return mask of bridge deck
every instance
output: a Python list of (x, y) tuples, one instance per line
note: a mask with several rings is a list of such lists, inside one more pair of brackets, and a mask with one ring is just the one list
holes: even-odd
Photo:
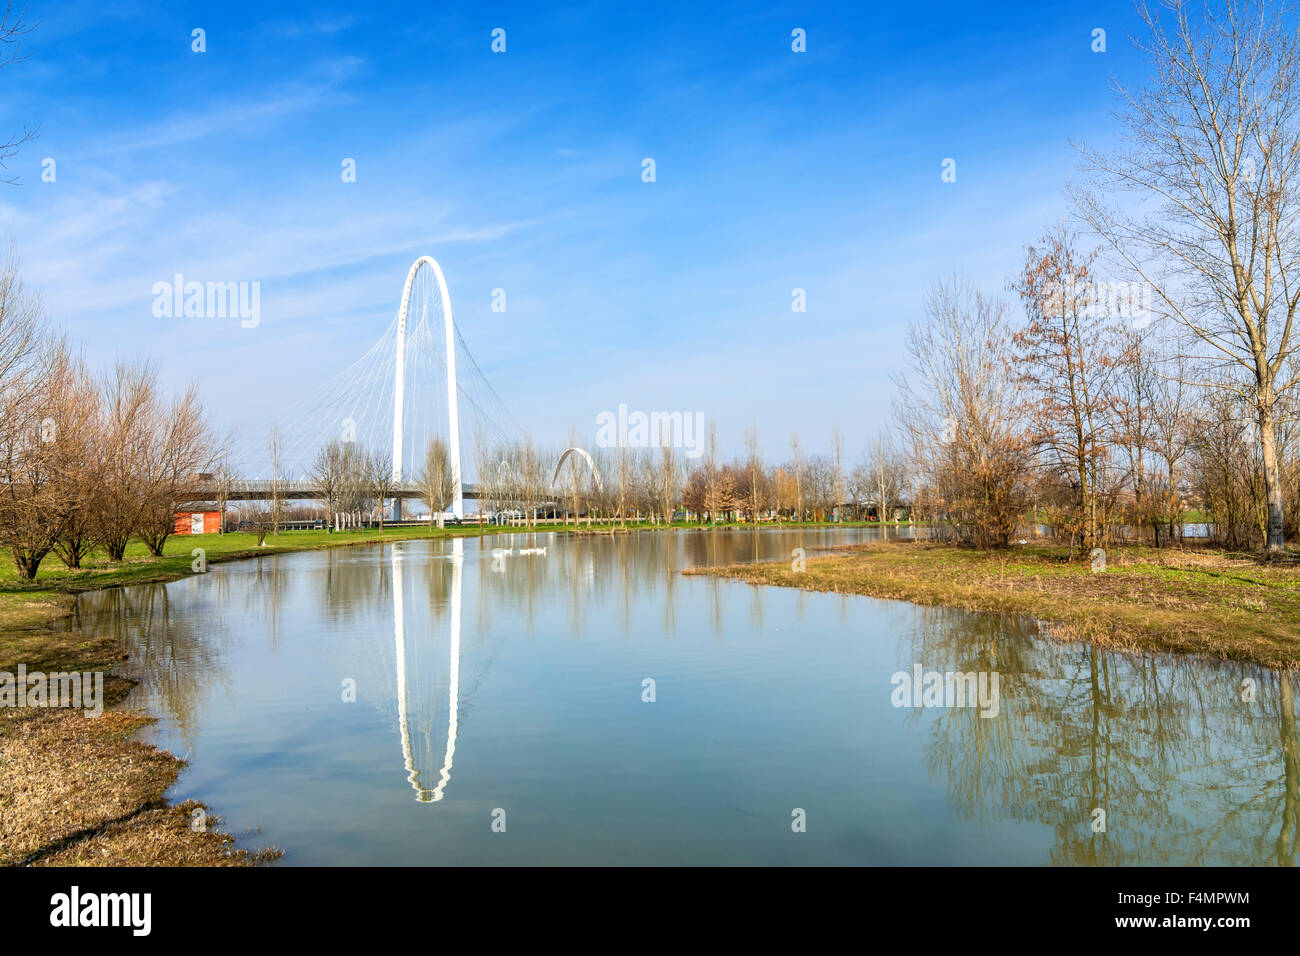
[[(234, 480), (226, 490), (224, 497), (226, 501), (255, 500), (269, 500), (272, 496), (275, 483), (270, 479)], [(310, 480), (279, 481), (279, 497), (283, 499), (324, 499), (325, 493), (318, 483)], [(424, 498), (421, 489), (414, 482), (399, 482), (389, 490), (387, 497), (407, 500)], [(214, 483), (201, 483), (192, 490), (192, 499), (196, 501), (216, 501), (222, 498), (219, 487)], [(477, 484), (462, 484), (462, 496), (466, 499), (478, 499), (480, 495)]]

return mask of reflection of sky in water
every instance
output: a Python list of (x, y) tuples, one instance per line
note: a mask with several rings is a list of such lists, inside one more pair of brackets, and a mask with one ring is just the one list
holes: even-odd
[[(583, 537), (519, 535), (313, 552), (217, 566), (203, 577), (82, 596), (79, 626), (125, 640), (140, 684), (130, 703), (161, 716), (155, 739), (191, 761), (174, 794), (209, 802), (246, 845), (279, 844), (292, 863), (959, 863), (1229, 864), (1295, 862), (1300, 759), (1290, 681), (1252, 667), (1101, 653), (1039, 638), (1030, 622), (861, 598), (773, 589), (677, 573), (688, 566), (787, 558), (796, 545), (813, 550), (876, 532), (848, 530), (765, 532), (728, 531)], [(894, 709), (890, 676), (917, 663), (927, 670), (999, 671), (1000, 715), (982, 720), (972, 709)], [(492, 571), (491, 549), (514, 547), (501, 572)], [(807, 833), (791, 832), (792, 809), (807, 811)], [(1258, 682), (1258, 702), (1239, 699), (1244, 678)], [(506, 810), (507, 833), (491, 832), (493, 809)], [(1106, 809), (1106, 833), (1091, 832), (1093, 809)], [(646, 677), (656, 680), (656, 703), (641, 701)], [(348, 678), (356, 681), (357, 703), (341, 701)], [(542, 544), (547, 555), (520, 555), (518, 549)]]

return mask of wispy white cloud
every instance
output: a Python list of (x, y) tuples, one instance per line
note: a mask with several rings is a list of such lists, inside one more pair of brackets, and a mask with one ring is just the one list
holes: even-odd
[(268, 37), (295, 39), (315, 35), (330, 36), (350, 28), (357, 22), (355, 17), (349, 13), (330, 17), (317, 17), (312, 19), (289, 21), (273, 21), (263, 25), (258, 32)]
[(353, 97), (338, 88), (365, 62), (357, 57), (346, 57), (329, 62), (326, 80), (313, 84), (300, 84), (260, 99), (223, 103), (201, 111), (175, 114), (154, 124), (92, 141), (81, 154), (83, 158), (104, 158), (114, 154), (157, 149), (195, 141), (232, 131), (245, 132), (286, 116), (353, 101)]

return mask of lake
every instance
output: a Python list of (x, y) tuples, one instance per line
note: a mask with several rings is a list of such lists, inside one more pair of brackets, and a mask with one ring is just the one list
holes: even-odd
[[(217, 565), (186, 580), (81, 595), (73, 623), (89, 633), (116, 635), (131, 656), (123, 667), (140, 682), (126, 704), (159, 716), (147, 738), (191, 761), (169, 796), (204, 800), (245, 847), (281, 846), (285, 865), (646, 864), (1294, 864), (1300, 835), (1300, 750), (1292, 679), (1255, 666), (1108, 652), (1054, 640), (1032, 620), (681, 575), (685, 567), (765, 560), (878, 537), (881, 528), (646, 532), (622, 535), (512, 534), (330, 549)], [(997, 706), (910, 689), (917, 675), (979, 674)]]

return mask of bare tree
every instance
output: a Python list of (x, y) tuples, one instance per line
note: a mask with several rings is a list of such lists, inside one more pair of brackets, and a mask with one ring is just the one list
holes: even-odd
[(478, 489), (477, 512), (479, 526), (482, 531), (485, 515), (495, 511), (496, 494), (495, 463), (491, 455), (488, 443), (481, 429), (476, 427), (474, 450)]
[(368, 458), (369, 479), (372, 492), (377, 500), (380, 531), (384, 528), (384, 510), (386, 501), (394, 494), (397, 483), (393, 473), (391, 452), (374, 451)]
[(659, 461), (655, 473), (654, 483), (657, 502), (665, 524), (672, 524), (674, 510), (681, 491), (681, 470), (667, 432), (661, 435)]
[(792, 432), (790, 439), (792, 458), (790, 473), (794, 493), (792, 503), (794, 510), (793, 519), (796, 523), (804, 520), (804, 465), (799, 437), (797, 432)]
[(805, 508), (811, 512), (812, 520), (820, 522), (827, 518), (833, 505), (834, 493), (834, 479), (831, 459), (824, 455), (812, 455), (805, 460), (803, 466), (803, 481)]
[(758, 524), (760, 512), (765, 509), (769, 496), (769, 484), (763, 463), (761, 446), (756, 425), (750, 425), (745, 432), (746, 457), (744, 464), (744, 481), (743, 496), (750, 515), (751, 523)]
[(546, 481), (542, 459), (530, 435), (515, 449), (513, 466), (511, 470), (516, 483), (517, 493), (523, 509), (525, 521), (529, 526), (536, 526), (537, 512)]
[[(1151, 87), (1135, 91), (1119, 88), (1129, 148), (1112, 156), (1084, 149), (1085, 168), (1095, 176), (1092, 189), (1076, 193), (1077, 210), (1129, 269), (1152, 287), (1161, 309), (1193, 334), (1204, 349), (1207, 366), (1236, 370), (1235, 376), (1201, 374), (1203, 384), (1233, 392), (1249, 405), (1257, 421), (1267, 504), (1267, 550), (1284, 548), (1283, 487), (1278, 445), (1279, 408), (1295, 383), (1296, 313), (1300, 303), (1300, 46), (1292, 12), (1286, 4), (1264, 0), (1226, 3), (1220, 12), (1181, 0), (1167, 0), (1168, 24), (1146, 4), (1138, 8), (1151, 36), (1138, 47), (1147, 56), (1154, 75)], [(1103, 201), (1102, 190), (1135, 193), (1139, 203), (1122, 206)]]
[[(14, 12), (12, 0), (8, 0), (0, 17), (0, 68), (26, 58), (21, 52), (20, 38), (32, 29), (24, 24), (24, 11)], [(36, 136), (36, 130), (24, 126), (21, 133), (12, 135), (0, 145), (0, 168), (7, 168), (6, 161), (16, 154), (20, 146)], [(10, 184), (17, 184), (17, 177), (4, 180)]]
[(1261, 508), (1262, 463), (1258, 445), (1254, 440), (1250, 407), (1243, 399), (1229, 391), (1215, 389), (1204, 392), (1204, 400), (1195, 411), (1193, 437), (1188, 450), (1199, 495), (1211, 517), (1211, 533), (1213, 538), (1228, 548), (1241, 549), (1263, 541), (1267, 526), (1267, 510)]
[(319, 449), (312, 466), (310, 476), (322, 494), (326, 512), (326, 526), (329, 530), (334, 525), (335, 513), (344, 486), (346, 464), (343, 443), (336, 439), (327, 443)]
[(176, 511), (182, 502), (193, 497), (201, 473), (208, 470), (214, 455), (213, 441), (196, 388), (192, 386), (165, 407), (157, 398), (156, 374), (150, 366), (151, 394), (156, 397), (154, 403), (146, 407), (147, 433), (142, 444), (144, 455), (136, 461), (142, 475), (145, 492), (143, 510), (137, 532), (151, 554), (161, 556), (166, 539), (174, 532)]
[(122, 561), (127, 545), (143, 519), (150, 489), (147, 484), (141, 463), (149, 455), (156, 399), (155, 379), (149, 364), (119, 362), (104, 384), (102, 439), (105, 496), (96, 519), (96, 537), (112, 562)]
[(373, 492), (370, 472), (369, 457), (361, 445), (351, 440), (339, 444), (339, 483), (338, 487), (339, 511), (346, 517), (349, 527), (361, 515), (370, 510)]
[(1004, 305), (957, 279), (949, 283), (935, 283), (927, 296), (925, 321), (908, 326), (907, 345), (915, 380), (901, 380), (898, 418), (917, 457), (914, 467), (933, 483), (937, 516), (946, 518), (958, 535), (980, 547), (1006, 547), (1027, 505), (1030, 462), (1020, 425), (1018, 377), (1012, 369), (1011, 338)]
[(899, 455), (888, 433), (883, 431), (876, 434), (871, 442), (866, 465), (868, 483), (876, 503), (878, 519), (883, 523), (892, 519), (892, 506), (902, 494), (904, 471)]
[(1131, 522), (1141, 541), (1142, 528), (1150, 526), (1158, 546), (1164, 502), (1154, 493), (1154, 482), (1148, 464), (1156, 437), (1155, 419), (1160, 380), (1148, 334), (1141, 330), (1130, 329), (1122, 332), (1115, 377), (1113, 405), (1115, 416), (1115, 443), (1124, 452), (1127, 459), (1127, 483), (1132, 495)]
[(1111, 392), (1107, 382), (1112, 368), (1110, 320), (1093, 296), (1092, 267), (1095, 255), (1079, 252), (1073, 235), (1061, 225), (1045, 234), (1039, 246), (1030, 245), (1022, 273), (1012, 285), (1024, 304), (1028, 324), (1013, 336), (1018, 350), (1016, 366), (1026, 388), (1024, 404), (1035, 429), (1031, 439), (1043, 455), (1047, 469), (1064, 471), (1069, 479), (1056, 486), (1073, 490), (1072, 499), (1064, 502), (1055, 517), (1057, 525), (1067, 528), (1076, 546), (1085, 554), (1103, 541), (1100, 487), (1108, 451)]
[(423, 464), (417, 480), (421, 492), (430, 508), (430, 527), (444, 528), (444, 518), (446, 510), (454, 500), (455, 492), (455, 479), (448, 449), (445, 443), (439, 438), (434, 438), (427, 445)]
[(703, 494), (702, 509), (708, 514), (710, 525), (716, 525), (720, 516), (725, 523), (728, 512), (735, 507), (734, 476), (720, 463), (717, 444), (716, 423), (709, 422), (702, 468), (703, 480)]
[(265, 539), (272, 529), (273, 523), (270, 507), (265, 503), (254, 501), (244, 501), (237, 513), (237, 521), (240, 528), (245, 531), (254, 535), (258, 547), (265, 547)]
[(58, 423), (48, 415), (47, 394), (53, 357), (51, 344), (44, 335), (40, 302), (23, 287), (16, 256), (11, 252), (0, 273), (0, 537), (11, 552), (19, 577), (34, 579), (45, 556), (53, 549), (60, 535), (58, 484), (56, 480), (57, 454), (50, 439)]
[(213, 482), (216, 493), (216, 502), (219, 514), (218, 534), (224, 533), (227, 506), (232, 494), (237, 476), (227, 457), (224, 453), (217, 462), (213, 470)]
[(614, 454), (613, 479), (611, 489), (614, 507), (620, 526), (625, 527), (628, 508), (633, 491), (635, 464), (628, 447), (621, 442)]
[(838, 424), (832, 426), (830, 453), (828, 460), (829, 472), (830, 507), (828, 511), (828, 517), (834, 516), (839, 505), (843, 503), (845, 496), (842, 441)]
[(80, 568), (82, 560), (94, 549), (97, 514), (103, 503), (105, 465), (101, 446), (100, 397), (97, 384), (81, 359), (72, 355), (65, 343), (55, 343), (49, 367), (47, 401), (50, 429), (42, 438), (47, 438), (55, 488), (58, 536), (53, 549), (68, 568)]
[(270, 489), (268, 501), (268, 518), (270, 522), (272, 534), (278, 536), (281, 522), (285, 478), (282, 465), (283, 453), (283, 442), (278, 427), (273, 426), (268, 437), (268, 448), (271, 470)]
[(792, 520), (796, 520), (797, 495), (795, 482), (792, 476), (793, 468), (779, 467), (772, 476), (772, 491), (774, 503), (779, 517), (789, 514)]
[[(1181, 510), (1179, 492), (1182, 477), (1181, 466), (1186, 456), (1192, 433), (1190, 412), (1191, 400), (1187, 371), (1187, 356), (1180, 350), (1175, 350), (1170, 354), (1166, 354), (1159, 363), (1169, 371), (1156, 377), (1152, 419), (1153, 441), (1157, 456), (1163, 465), (1161, 480), (1163, 523), (1167, 526), (1170, 539), (1181, 536)], [(1158, 531), (1156, 545), (1160, 545)]]

